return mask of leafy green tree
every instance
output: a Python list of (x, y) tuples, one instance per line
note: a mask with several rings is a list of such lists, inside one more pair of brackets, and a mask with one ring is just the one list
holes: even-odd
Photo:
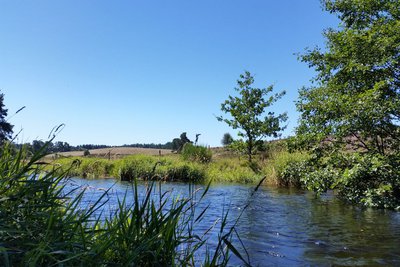
[(8, 111), (5, 107), (4, 102), (3, 104), (4, 98), (4, 94), (2, 93), (0, 93), (0, 143), (10, 138), (13, 132), (13, 125), (10, 124), (6, 119)]
[(230, 115), (230, 118), (225, 118), (222, 116), (217, 117), (218, 121), (223, 121), (234, 129), (239, 129), (239, 136), (245, 138), (246, 150), (249, 162), (251, 162), (253, 153), (256, 151), (258, 143), (264, 138), (268, 136), (278, 137), (280, 132), (286, 127), (280, 124), (288, 119), (286, 113), (275, 115), (272, 111), (266, 112), (266, 108), (270, 107), (274, 103), (282, 97), (285, 93), (285, 91), (276, 94), (268, 95), (274, 90), (272, 85), (265, 88), (254, 88), (250, 86), (254, 83), (254, 78), (247, 70), (245, 73), (240, 75), (240, 79), (237, 81), (238, 87), (234, 89), (239, 93), (239, 96), (229, 96), (227, 100), (221, 104), (221, 110)]
[(301, 89), (297, 107), (301, 114), (300, 122), (297, 132), (304, 144), (320, 144), (322, 140), (328, 140), (339, 147), (350, 143), (362, 147), (363, 151), (367, 151), (384, 155), (389, 151), (399, 151), (400, 139), (400, 32), (400, 0), (323, 0), (323, 5), (326, 10), (337, 15), (341, 22), (341, 27), (337, 29), (329, 29), (324, 32), (327, 46), (325, 50), (317, 48), (308, 51), (299, 58), (316, 70), (317, 74), (314, 80), (314, 86)]
[(232, 136), (231, 137), (230, 133), (225, 133), (223, 136), (222, 141), (221, 139), (221, 144), (224, 146), (229, 146), (234, 140)]

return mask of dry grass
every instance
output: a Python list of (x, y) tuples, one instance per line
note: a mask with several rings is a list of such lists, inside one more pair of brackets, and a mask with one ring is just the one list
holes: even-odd
[[(159, 155), (163, 155), (172, 154), (171, 150), (165, 149), (140, 148), (131, 147), (114, 147), (110, 148), (106, 148), (96, 149), (89, 150), (91, 157), (108, 158), (115, 159), (130, 155), (135, 155), (139, 154), (144, 155)], [(58, 153), (56, 154), (63, 157), (74, 157), (83, 156), (84, 151), (72, 151), (68, 152), (64, 152)], [(55, 154), (51, 154), (45, 157), (50, 158), (55, 157)]]

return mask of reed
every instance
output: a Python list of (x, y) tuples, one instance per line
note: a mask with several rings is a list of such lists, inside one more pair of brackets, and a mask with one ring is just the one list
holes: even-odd
[[(102, 214), (103, 207), (107, 203), (108, 190), (89, 207), (83, 207), (81, 202), (84, 192), (79, 188), (66, 192), (65, 183), (70, 171), (77, 168), (79, 162), (75, 161), (69, 167), (45, 166), (37, 163), (44, 155), (45, 147), (28, 159), (23, 149), (15, 152), (6, 144), (0, 151), (0, 266), (7, 266), (177, 266), (197, 265), (210, 266), (227, 266), (230, 252), (241, 258), (239, 253), (229, 240), (234, 232), (232, 227), (226, 230), (226, 214), (222, 222), (218, 239), (212, 242), (218, 244), (216, 248), (207, 247), (207, 239), (204, 234), (200, 235), (195, 233), (196, 226), (202, 219), (207, 209), (198, 210), (198, 205), (206, 194), (209, 187), (205, 187), (200, 199), (196, 199), (199, 192), (192, 190), (188, 197), (173, 197), (159, 189), (159, 194), (155, 197), (155, 182), (149, 183), (144, 198), (140, 197), (136, 178), (132, 184), (133, 203), (128, 203), (127, 192), (125, 197), (118, 200), (119, 208), (107, 217)], [(156, 175), (155, 169), (146, 175)]]

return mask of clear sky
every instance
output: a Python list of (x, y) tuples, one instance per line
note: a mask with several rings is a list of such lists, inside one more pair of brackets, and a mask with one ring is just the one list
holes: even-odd
[[(246, 70), (255, 74), (255, 87), (264, 87), (273, 84), (276, 91), (286, 90), (288, 94), (272, 107), (275, 112), (288, 112), (289, 117), (288, 126), (282, 136), (291, 136), (299, 118), (294, 104), (300, 87), (309, 85), (314, 73), (305, 63), (300, 62), (294, 54), (303, 52), (307, 47), (324, 46), (322, 31), (328, 27), (336, 27), (338, 23), (336, 17), (322, 10), (319, 0), (208, 0), (198, 1), (186, 0), (152, 1), (49, 0), (25, 1), (0, 0), (0, 90), (5, 96), (5, 104), (9, 111), (9, 122), (14, 125), (14, 132), (22, 131), (18, 142), (30, 142), (35, 139), (46, 140), (54, 126), (65, 123), (66, 127), (57, 137), (56, 141), (65, 141), (73, 145), (84, 144), (99, 144), (118, 145), (136, 143), (166, 143), (185, 131), (192, 140), (197, 133), (201, 133), (199, 143), (218, 147), (224, 133), (229, 132), (236, 138), (236, 132), (214, 117), (221, 114), (220, 105), (234, 90), (238, 76)], [(21, 106), (27, 106), (24, 110), (12, 117)]]

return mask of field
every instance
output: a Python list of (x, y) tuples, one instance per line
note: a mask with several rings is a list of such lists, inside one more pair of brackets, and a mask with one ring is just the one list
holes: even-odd
[[(130, 155), (139, 155), (137, 154), (146, 155), (163, 155), (172, 154), (172, 151), (167, 149), (158, 149), (146, 148), (124, 147), (110, 147), (112, 148), (107, 148), (95, 149), (89, 150), (91, 157), (106, 158), (115, 159)], [(78, 157), (84, 155), (84, 151), (71, 151), (69, 152), (62, 152), (57, 154), (62, 157)], [(56, 154), (49, 154), (46, 158), (54, 158)]]

